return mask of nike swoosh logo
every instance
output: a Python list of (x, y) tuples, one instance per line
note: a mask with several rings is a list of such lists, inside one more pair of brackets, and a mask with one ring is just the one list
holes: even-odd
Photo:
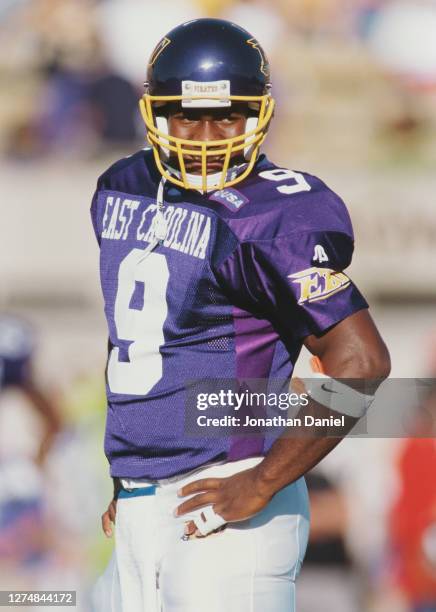
[(321, 386), (322, 389), (327, 392), (332, 393), (337, 393), (335, 394), (339, 393), (335, 391), (330, 388), (326, 387), (324, 383)]

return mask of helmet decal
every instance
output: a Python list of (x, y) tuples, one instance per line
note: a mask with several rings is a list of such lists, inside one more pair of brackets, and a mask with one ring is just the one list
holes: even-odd
[(262, 47), (261, 47), (259, 43), (255, 38), (250, 38), (252, 39), (247, 40), (247, 45), (248, 44), (258, 51), (261, 59), (260, 71), (267, 77), (270, 77), (269, 65)]
[(171, 44), (171, 40), (167, 37), (164, 37), (158, 44), (152, 53), (152, 54), (149, 60), (149, 66), (153, 66), (160, 55), (169, 44)]

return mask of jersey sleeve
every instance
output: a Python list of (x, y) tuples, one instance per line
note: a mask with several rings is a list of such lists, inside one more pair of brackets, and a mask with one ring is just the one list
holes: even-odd
[(310, 231), (279, 236), (273, 239), (242, 242), (216, 270), (216, 276), (223, 289), (228, 292), (235, 304), (270, 320), (280, 333), (300, 338), (313, 334), (319, 335), (335, 324), (368, 305), (364, 298), (344, 270), (351, 264), (354, 245), (352, 236), (340, 231)]
[(95, 191), (92, 199), (90, 211), (92, 224), (97, 241), (100, 247), (101, 241), (101, 237), (99, 229), (98, 218), (98, 193), (99, 189), (97, 185), (96, 191)]

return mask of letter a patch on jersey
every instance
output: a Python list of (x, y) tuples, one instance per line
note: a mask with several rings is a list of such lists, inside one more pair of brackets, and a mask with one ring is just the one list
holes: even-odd
[(314, 246), (314, 254), (312, 260), (314, 262), (318, 262), (323, 263), (321, 262), (329, 261), (329, 259), (325, 251), (324, 247), (318, 244)]

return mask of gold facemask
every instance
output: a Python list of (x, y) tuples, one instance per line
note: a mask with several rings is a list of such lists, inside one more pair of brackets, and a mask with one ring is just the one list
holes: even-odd
[[(260, 147), (265, 139), (273, 113), (275, 102), (269, 93), (262, 96), (224, 96), (213, 95), (188, 96), (184, 95), (164, 96), (155, 96), (145, 93), (140, 101), (140, 110), (147, 129), (147, 139), (153, 149), (154, 157), (158, 168), (163, 177), (174, 184), (187, 189), (195, 189), (205, 192), (232, 186), (244, 180), (252, 170), (258, 156)], [(226, 102), (241, 102), (258, 107), (258, 116), (254, 118), (256, 126), (243, 134), (232, 138), (210, 141), (197, 141), (173, 137), (158, 127), (158, 122), (154, 105), (158, 107), (170, 102), (181, 102), (185, 101), (210, 100), (210, 106), (217, 106), (220, 100)], [(211, 156), (223, 156), (223, 169), (214, 175), (207, 175), (207, 159)], [(201, 175), (195, 176), (186, 172), (185, 155), (201, 161)], [(245, 157), (247, 163), (237, 167), (230, 167), (231, 159), (235, 153), (242, 153)], [(178, 171), (169, 168), (165, 161), (171, 153), (175, 154), (179, 165)], [(248, 118), (247, 123), (252, 119)]]

